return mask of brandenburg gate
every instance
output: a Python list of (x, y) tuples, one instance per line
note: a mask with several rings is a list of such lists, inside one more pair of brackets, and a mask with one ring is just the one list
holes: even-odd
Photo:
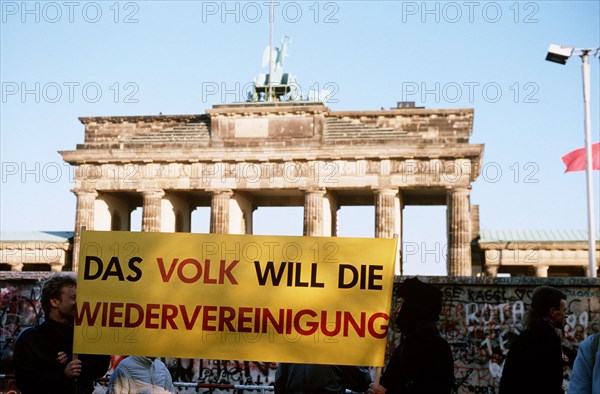
[[(190, 232), (192, 211), (198, 207), (210, 206), (210, 233), (252, 234), (253, 211), (259, 206), (304, 206), (304, 236), (337, 236), (337, 212), (343, 205), (375, 205), (375, 237), (402, 237), (402, 212), (405, 205), (447, 205), (447, 260), (448, 276), (472, 276), (471, 243), (473, 236), (470, 197), (471, 186), (480, 172), (483, 145), (469, 143), (473, 125), (473, 109), (422, 109), (403, 102), (393, 109), (366, 111), (333, 111), (320, 102), (250, 102), (246, 103), (216, 105), (202, 114), (176, 115), (88, 117), (80, 118), (85, 127), (84, 142), (71, 151), (60, 151), (64, 160), (75, 167), (74, 192), (77, 197), (73, 270), (77, 270), (81, 228), (100, 230), (130, 230), (131, 212), (142, 206), (142, 231)], [(397, 261), (402, 262), (400, 249)]]

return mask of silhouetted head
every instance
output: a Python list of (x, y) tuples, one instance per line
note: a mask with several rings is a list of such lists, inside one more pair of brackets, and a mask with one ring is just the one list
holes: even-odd
[(549, 321), (556, 327), (561, 329), (564, 327), (566, 315), (566, 294), (557, 288), (549, 286), (539, 286), (534, 291), (532, 297), (531, 308), (526, 317), (526, 324), (529, 328), (536, 322), (542, 319), (545, 319)]
[(405, 332), (410, 332), (416, 327), (424, 324), (437, 322), (442, 308), (442, 292), (438, 288), (423, 282), (416, 278), (407, 279), (397, 287), (396, 294), (398, 298), (399, 308), (396, 319), (396, 323), (399, 330)]

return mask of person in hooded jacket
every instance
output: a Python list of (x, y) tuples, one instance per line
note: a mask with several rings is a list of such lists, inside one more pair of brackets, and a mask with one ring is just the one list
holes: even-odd
[(381, 377), (379, 384), (373, 383), (368, 390), (368, 394), (415, 394), (419, 393), (436, 394), (446, 394), (452, 392), (454, 381), (454, 359), (449, 344), (439, 333), (436, 324), (442, 309), (442, 293), (440, 289), (420, 281), (416, 278), (409, 278), (399, 285), (396, 292), (398, 299), (396, 325), (401, 333), (400, 341), (393, 353)]

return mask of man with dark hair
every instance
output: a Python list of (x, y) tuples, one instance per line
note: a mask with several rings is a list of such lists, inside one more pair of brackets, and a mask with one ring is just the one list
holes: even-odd
[(561, 340), (566, 314), (566, 295), (558, 289), (550, 286), (540, 286), (534, 290), (530, 309), (525, 318), (525, 324), (526, 328), (522, 334), (516, 338), (511, 346), (504, 364), (499, 390), (500, 394), (518, 394), (543, 393), (548, 394), (563, 393), (563, 357)]
[(45, 317), (44, 322), (37, 326), (29, 328), (21, 332), (17, 339), (14, 349), (14, 360), (17, 385), (22, 394), (68, 394), (72, 393), (83, 394), (90, 394), (93, 390), (93, 380), (103, 376), (107, 371), (111, 356), (80, 355), (79, 358), (74, 358), (72, 353), (73, 335), (73, 321), (76, 310), (76, 279), (73, 273), (61, 273), (54, 275), (44, 283), (41, 293), (41, 302)]
[(395, 350), (382, 376), (379, 384), (372, 383), (369, 390), (370, 394), (418, 393), (439, 394), (447, 394), (452, 391), (454, 379), (454, 367), (453, 356), (449, 345), (445, 339), (441, 337), (436, 325), (438, 319), (441, 312), (443, 295), (440, 289), (420, 281), (416, 278), (408, 278), (397, 289), (398, 302), (396, 324), (401, 333), (400, 343)]

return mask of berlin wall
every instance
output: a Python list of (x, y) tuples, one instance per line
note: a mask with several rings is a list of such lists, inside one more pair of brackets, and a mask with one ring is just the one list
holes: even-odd
[(564, 379), (566, 388), (579, 343), (589, 334), (600, 332), (600, 280), (584, 278), (549, 278), (545, 279), (528, 277), (503, 278), (447, 277), (426, 277), (427, 281), (440, 286), (444, 293), (445, 299), (444, 308), (438, 326), (442, 334), (452, 346), (455, 362), (455, 382), (459, 393), (497, 393), (503, 364), (510, 344), (523, 328), (524, 314), (530, 306), (533, 289), (540, 285), (551, 285), (559, 288), (567, 294), (567, 316), (563, 339), (563, 351), (570, 361), (564, 372)]
[[(563, 349), (571, 364), (564, 368), (564, 381), (568, 384), (570, 369), (580, 342), (589, 334), (600, 332), (600, 280), (585, 278), (537, 278), (525, 277), (503, 278), (447, 277), (419, 277), (424, 281), (437, 285), (442, 289), (445, 297), (443, 312), (438, 325), (442, 334), (449, 342), (453, 350), (455, 362), (455, 386), (458, 393), (497, 393), (503, 364), (511, 342), (523, 329), (524, 313), (529, 309), (533, 289), (537, 286), (544, 284), (558, 287), (567, 294), (568, 315), (563, 340)], [(12, 374), (12, 351), (16, 337), (20, 331), (39, 322), (43, 316), (40, 303), (40, 292), (42, 281), (49, 276), (50, 272), (10, 273), (0, 273), (0, 374)], [(272, 385), (277, 364), (270, 362), (227, 360), (198, 360), (166, 358), (165, 362), (173, 375), (174, 381), (188, 382)], [(0, 394), (16, 392), (14, 380), (3, 378), (0, 382)], [(398, 334), (390, 330), (388, 345), (388, 355), (394, 349)], [(396, 283), (404, 279), (396, 277)], [(115, 362), (119, 356), (113, 356)]]

